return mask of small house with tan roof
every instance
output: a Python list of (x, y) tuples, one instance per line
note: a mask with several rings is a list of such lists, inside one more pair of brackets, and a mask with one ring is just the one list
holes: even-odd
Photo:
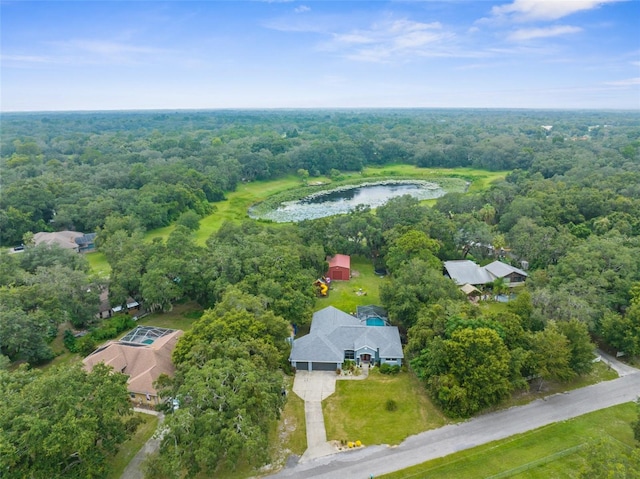
[(80, 232), (65, 230), (66, 231), (50, 232), (39, 232), (34, 234), (33, 239), (35, 245), (43, 244), (52, 245), (56, 245), (64, 249), (71, 249), (77, 252), (89, 252), (95, 250), (95, 243), (96, 233), (85, 234)]
[(153, 385), (162, 373), (171, 376), (175, 373), (175, 368), (171, 360), (171, 355), (183, 331), (147, 326), (139, 326), (117, 341), (111, 341), (101, 346), (83, 360), (84, 368), (89, 371), (98, 363), (103, 363), (128, 376), (127, 386), (131, 401), (137, 406), (152, 407), (160, 403), (161, 399)]

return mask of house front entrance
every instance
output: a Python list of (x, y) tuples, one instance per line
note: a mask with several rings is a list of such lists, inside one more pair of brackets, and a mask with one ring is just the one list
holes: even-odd
[(361, 364), (362, 363), (364, 363), (369, 364), (371, 361), (371, 355), (369, 354), (362, 354), (360, 357)]

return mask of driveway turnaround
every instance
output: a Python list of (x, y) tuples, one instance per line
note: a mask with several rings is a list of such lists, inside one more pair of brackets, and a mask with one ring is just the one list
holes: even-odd
[(293, 391), (305, 401), (305, 414), (307, 438), (307, 449), (298, 462), (303, 463), (316, 458), (333, 454), (338, 451), (327, 440), (321, 401), (335, 392), (336, 372), (306, 371), (297, 371), (294, 381)]
[(569, 419), (594, 411), (633, 401), (640, 395), (640, 374), (636, 369), (617, 379), (603, 382), (583, 388), (550, 396), (525, 405), (480, 416), (465, 422), (429, 431), (410, 437), (397, 447), (371, 446), (363, 449), (310, 459), (278, 473), (273, 477), (303, 479), (333, 479), (337, 478), (364, 479), (400, 470), (433, 459), (522, 433), (550, 424)]

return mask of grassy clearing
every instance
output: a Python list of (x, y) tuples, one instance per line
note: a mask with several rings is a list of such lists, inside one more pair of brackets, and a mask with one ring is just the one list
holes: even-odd
[(634, 446), (633, 434), (629, 423), (637, 417), (634, 403), (630, 403), (591, 413), (571, 420), (554, 424), (532, 431), (424, 463), (398, 472), (382, 476), (386, 479), (404, 479), (429, 477), (429, 479), (474, 479), (481, 477), (488, 478), (493, 476), (515, 478), (546, 479), (551, 477), (574, 478), (578, 476), (585, 452), (583, 445), (599, 438), (609, 436), (630, 447)]
[[(200, 228), (196, 234), (198, 244), (204, 244), (211, 234), (217, 231), (225, 221), (231, 221), (238, 222), (248, 218), (248, 208), (252, 205), (268, 198), (273, 195), (301, 186), (301, 181), (299, 177), (292, 175), (280, 179), (239, 184), (236, 191), (226, 193), (227, 199), (221, 202), (215, 203), (216, 211), (200, 221)], [(375, 167), (365, 168), (362, 173), (354, 172), (344, 174), (345, 181), (358, 179), (401, 176), (428, 179), (461, 178), (471, 182), (469, 190), (480, 191), (488, 187), (493, 182), (504, 178), (509, 172), (492, 172), (469, 168), (448, 169), (444, 168), (420, 168), (409, 165), (390, 165), (382, 167)], [(157, 237), (165, 239), (175, 227), (171, 225), (166, 227), (150, 231), (146, 235), (146, 239), (150, 240)], [(326, 178), (312, 178), (311, 183), (319, 181), (328, 185), (332, 181)]]
[[(207, 239), (220, 228), (225, 221), (239, 222), (248, 218), (248, 210), (251, 205), (265, 199), (274, 194), (300, 186), (300, 179), (294, 176), (289, 176), (278, 180), (266, 181), (259, 181), (240, 184), (235, 191), (226, 194), (227, 200), (215, 203), (216, 211), (201, 220), (199, 229), (196, 233), (196, 240), (198, 244), (204, 245)], [(145, 235), (145, 239), (161, 238), (166, 239), (175, 226), (171, 225), (166, 227), (150, 231)]]
[(307, 448), (305, 418), (304, 401), (292, 392), (293, 380), (293, 376), (286, 376), (285, 380), (288, 393), (287, 400), (280, 419), (276, 427), (272, 431), (269, 438), (270, 450), (270, 456), (275, 467), (283, 467), (288, 457), (293, 454), (301, 456)]
[[(375, 368), (366, 380), (337, 380), (335, 393), (322, 403), (328, 440), (362, 441), (364, 445), (383, 444), (398, 444), (411, 435), (444, 425), (447, 421), (440, 411), (433, 406), (417, 378), (411, 373), (403, 372), (396, 376), (381, 375)], [(398, 406), (396, 411), (386, 411), (387, 400), (394, 400)]]
[(510, 171), (489, 171), (471, 168), (421, 168), (410, 165), (395, 164), (397, 165), (388, 165), (381, 167), (368, 167), (363, 170), (362, 176), (373, 177), (392, 176), (411, 176), (424, 179), (457, 178), (463, 179), (470, 182), (468, 191), (481, 191), (487, 188), (494, 182), (504, 179)]
[(201, 316), (202, 309), (196, 302), (188, 302), (181, 304), (176, 304), (170, 312), (162, 313), (154, 313), (144, 317), (138, 321), (138, 325), (146, 325), (172, 329), (179, 329), (186, 331), (192, 328), (194, 322)]
[(484, 314), (488, 316), (495, 315), (501, 313), (508, 312), (508, 303), (503, 303), (496, 301), (479, 301), (479, 307)]
[[(197, 244), (204, 245), (209, 237), (218, 230), (225, 221), (239, 222), (248, 218), (248, 209), (251, 205), (263, 201), (273, 195), (302, 186), (299, 177), (291, 175), (277, 180), (251, 182), (239, 184), (235, 192), (227, 192), (227, 200), (213, 204), (217, 210), (200, 221), (200, 228), (196, 233)], [(436, 181), (440, 179), (452, 178), (463, 179), (470, 182), (469, 191), (481, 191), (489, 187), (491, 183), (504, 178), (509, 172), (492, 172), (469, 168), (419, 168), (414, 166), (397, 164), (380, 167), (369, 167), (360, 172), (351, 172), (343, 174), (344, 182), (369, 178), (376, 179), (399, 177), (410, 177), (418, 179), (432, 179)], [(103, 253), (98, 252), (87, 255), (92, 271), (102, 277), (108, 277), (110, 268)], [(164, 227), (149, 231), (144, 235), (147, 241), (157, 238), (166, 239), (174, 229), (174, 224)], [(319, 182), (330, 184), (332, 180), (322, 177), (311, 179), (310, 183)]]
[(60, 353), (49, 362), (45, 364), (37, 366), (33, 366), (39, 369), (46, 370), (54, 367), (63, 366), (69, 366), (81, 362), (83, 358), (78, 354), (69, 352), (65, 350), (65, 352)]
[(151, 437), (157, 428), (158, 418), (152, 415), (139, 413), (133, 413), (141, 418), (143, 422), (139, 425), (133, 436), (122, 444), (117, 454), (108, 460), (110, 472), (106, 477), (109, 479), (119, 479), (127, 466), (131, 460)]
[(328, 297), (320, 297), (316, 302), (316, 310), (322, 309), (328, 306), (333, 306), (345, 312), (355, 312), (357, 306), (375, 304), (380, 305), (379, 286), (384, 282), (389, 280), (385, 277), (380, 277), (375, 274), (371, 261), (365, 258), (355, 256), (351, 258), (352, 278), (348, 281), (336, 281), (332, 282)]
[(101, 278), (108, 278), (111, 272), (110, 266), (105, 256), (102, 252), (96, 251), (97, 252), (87, 253), (85, 256), (90, 266), (91, 271), (97, 276)]

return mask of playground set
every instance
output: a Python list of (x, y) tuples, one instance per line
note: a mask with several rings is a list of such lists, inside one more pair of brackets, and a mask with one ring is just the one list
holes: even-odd
[(313, 283), (316, 288), (318, 296), (323, 297), (324, 297), (328, 296), (331, 280), (330, 278), (323, 276), (323, 277), (317, 280)]

